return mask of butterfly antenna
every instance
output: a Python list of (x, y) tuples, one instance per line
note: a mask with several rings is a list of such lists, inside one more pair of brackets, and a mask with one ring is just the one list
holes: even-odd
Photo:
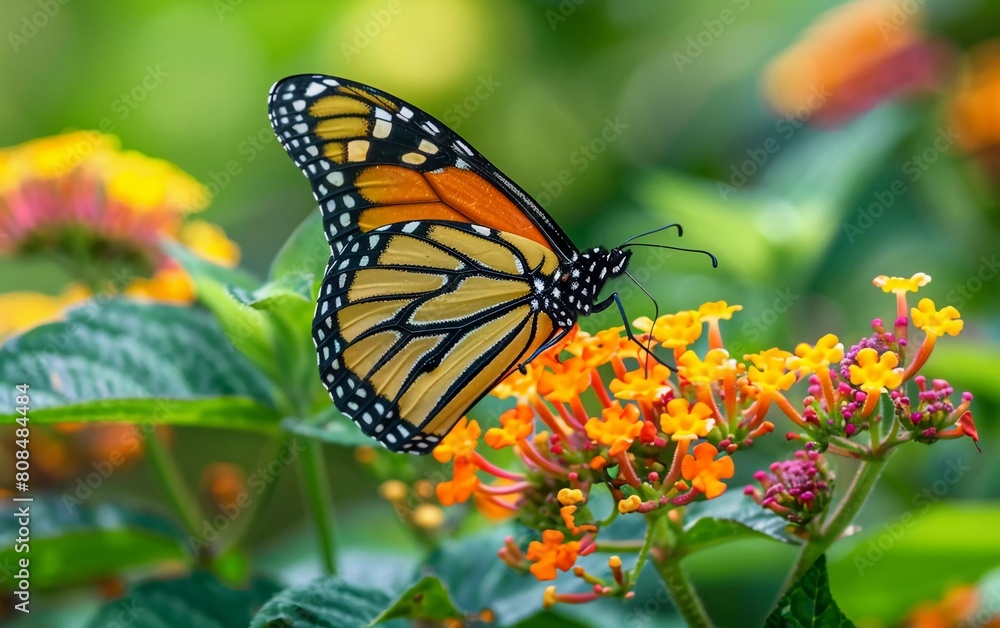
[(663, 231), (672, 228), (676, 228), (678, 233), (678, 237), (683, 236), (683, 227), (678, 223), (672, 223), (631, 237), (624, 241), (619, 248), (621, 248), (637, 239)]
[(716, 256), (707, 250), (654, 244), (640, 243), (624, 244), (619, 248), (632, 247), (641, 247), (658, 248), (674, 250), (685, 252), (700, 253), (706, 255), (711, 259), (713, 268), (718, 268), (718, 260)]
[[(654, 297), (625, 269), (624, 273), (652, 302), (654, 306), (654, 312), (653, 325), (659, 317), (659, 308), (658, 303)], [(646, 359), (644, 361), (644, 377), (648, 377), (649, 357), (653, 355), (651, 346), (652, 340), (652, 327), (647, 336), (646, 344), (644, 348), (647, 353)]]

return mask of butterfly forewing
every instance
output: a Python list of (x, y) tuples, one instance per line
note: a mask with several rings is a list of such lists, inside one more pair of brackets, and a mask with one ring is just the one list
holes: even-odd
[(491, 388), (554, 335), (553, 319), (539, 310), (533, 276), (551, 276), (559, 261), (552, 251), (526, 238), (462, 222), (413, 221), (379, 227), (346, 240), (343, 252), (332, 261), (321, 288), (313, 328), (322, 378), (338, 408), (391, 450), (425, 453)]
[(539, 205), (465, 141), (439, 121), (410, 104), (368, 86), (323, 75), (299, 75), (282, 80), (272, 88), (269, 100), (269, 114), (275, 133), (290, 156), (309, 179), (323, 215), (327, 237), (335, 254), (342, 250), (345, 242), (359, 231), (366, 232), (383, 225), (419, 220), (470, 222), (525, 237), (555, 251), (564, 260), (572, 259), (578, 250)]

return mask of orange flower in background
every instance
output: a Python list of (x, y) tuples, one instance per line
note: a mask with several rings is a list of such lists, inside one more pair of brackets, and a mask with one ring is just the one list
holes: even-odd
[(804, 119), (809, 118), (821, 124), (836, 124), (854, 117), (897, 95), (927, 92), (939, 85), (949, 64), (950, 50), (942, 43), (930, 39), (923, 30), (923, 8), (915, 5), (910, 12), (895, 0), (855, 0), (827, 11), (795, 42), (781, 53), (766, 70), (763, 82), (764, 96), (778, 114)]
[(1000, 112), (997, 111), (996, 104), (1000, 98), (1000, 40), (994, 39), (978, 45), (969, 52), (967, 61), (958, 89), (952, 97), (949, 109), (949, 116), (959, 143), (966, 152), (975, 153), (986, 151), (993, 153), (1000, 144)]
[(718, 453), (718, 449), (710, 443), (701, 443), (695, 447), (693, 453), (685, 456), (682, 463), (682, 476), (687, 480), (691, 481), (693, 487), (705, 494), (706, 498), (712, 499), (722, 494), (728, 488), (721, 480), (732, 478), (735, 472), (734, 464), (731, 457), (725, 456), (718, 460), (715, 459)]

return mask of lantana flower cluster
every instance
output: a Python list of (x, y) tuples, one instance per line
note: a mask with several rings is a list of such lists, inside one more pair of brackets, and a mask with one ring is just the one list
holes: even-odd
[[(464, 417), (433, 452), (437, 461), (454, 465), (451, 478), (436, 485), (436, 496), (444, 507), (472, 500), (490, 516), (507, 513), (541, 534), (524, 549), (510, 537), (498, 554), (503, 561), (542, 580), (555, 580), (559, 571), (572, 572), (589, 585), (585, 593), (558, 593), (553, 586), (546, 591), (545, 604), (586, 602), (601, 596), (629, 597), (643, 560), (641, 556), (633, 572), (623, 571), (620, 556), (608, 558), (609, 577), (588, 573), (576, 560), (600, 549), (599, 534), (618, 516), (670, 514), (676, 522), (686, 505), (722, 496), (735, 472), (734, 456), (776, 428), (768, 414), (773, 409), (792, 425), (785, 438), (802, 446), (791, 458), (754, 475), (761, 486), (744, 488), (745, 495), (794, 525), (802, 526), (823, 515), (830, 502), (834, 478), (824, 453), (861, 458), (876, 456), (907, 440), (928, 442), (967, 435), (977, 439), (966, 392), (956, 404), (948, 382), (918, 376), (940, 335), (957, 335), (963, 324), (955, 307), (939, 308), (927, 298), (908, 311), (906, 295), (929, 282), (930, 278), (920, 273), (909, 279), (877, 277), (874, 284), (897, 297), (897, 313), (890, 330), (878, 318), (873, 323), (873, 333), (847, 349), (832, 333), (788, 351), (776, 348), (734, 358), (724, 347), (720, 325), (743, 308), (719, 300), (696, 309), (633, 322), (640, 335), (631, 341), (621, 326), (590, 334), (578, 329), (520, 371), (513, 372), (492, 391), (493, 396), (515, 402), (485, 434), (477, 421)], [(594, 488), (606, 486), (615, 504), (609, 513), (595, 513), (588, 507)], [(503, 456), (491, 452), (510, 449), (518, 462), (516, 470), (490, 462)], [(910, 345), (911, 324), (924, 334), (915, 352)], [(672, 354), (676, 372), (650, 353), (658, 348), (657, 356)], [(791, 389), (800, 381), (806, 394), (793, 403)], [(909, 380), (919, 389), (913, 396), (903, 393)]]

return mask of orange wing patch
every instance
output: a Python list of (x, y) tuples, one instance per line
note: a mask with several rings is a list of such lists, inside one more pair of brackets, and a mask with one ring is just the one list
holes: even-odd
[(475, 172), (454, 167), (448, 167), (439, 173), (429, 172), (424, 175), (442, 200), (465, 216), (469, 222), (516, 234), (536, 242), (550, 249), (548, 241), (541, 231), (534, 225), (524, 212), (517, 207), (502, 193)]
[[(543, 234), (520, 209), (491, 184), (474, 172), (450, 166), (438, 172), (422, 172), (398, 166), (379, 165), (361, 171), (354, 181), (362, 197), (378, 206), (362, 211), (359, 221), (360, 228), (366, 232), (384, 225), (416, 220), (445, 220), (477, 224), (518, 235), (549, 248), (549, 243)], [(338, 148), (331, 156), (329, 148), (326, 155), (337, 163), (342, 163), (346, 156), (344, 148)]]

